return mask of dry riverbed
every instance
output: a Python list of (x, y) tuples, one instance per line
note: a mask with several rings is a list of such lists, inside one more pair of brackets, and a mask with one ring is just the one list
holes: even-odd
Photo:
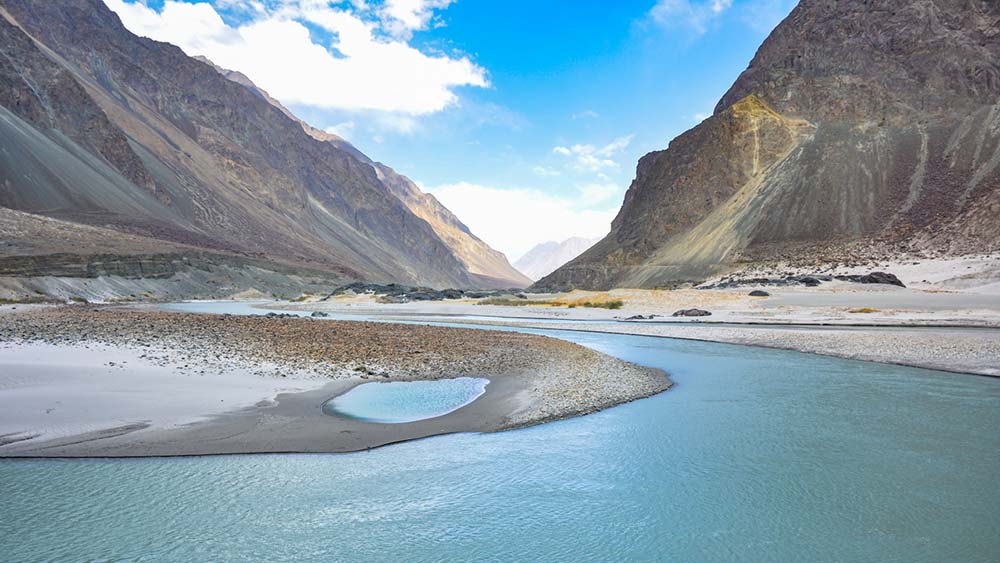
[[(424, 436), (461, 431), (496, 431), (587, 413), (664, 391), (671, 383), (663, 371), (637, 366), (562, 340), (518, 333), (364, 322), (196, 314), (133, 310), (121, 306), (0, 307), (0, 456), (124, 456), (267, 452), (351, 451)], [(364, 382), (451, 378), (463, 376), (490, 378), (486, 393), (475, 402), (444, 416), (406, 424), (373, 424), (323, 414), (323, 402)]]

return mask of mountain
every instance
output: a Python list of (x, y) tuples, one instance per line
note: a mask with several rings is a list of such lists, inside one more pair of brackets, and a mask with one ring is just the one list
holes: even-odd
[(432, 195), (423, 192), (414, 182), (383, 163), (373, 161), (342, 137), (315, 128), (301, 120), (242, 73), (219, 67), (203, 56), (193, 57), (211, 66), (228, 79), (243, 85), (279, 110), (289, 118), (299, 123), (306, 133), (317, 140), (329, 143), (350, 154), (363, 163), (373, 167), (380, 182), (418, 217), (425, 220), (469, 272), (473, 284), (477, 287), (502, 288), (517, 288), (529, 286), (532, 281), (511, 265), (503, 254), (490, 247), (475, 235), (452, 213)]
[(600, 239), (587, 239), (579, 237), (573, 237), (560, 242), (550, 241), (537, 245), (515, 262), (515, 267), (533, 280), (538, 280), (551, 273), (564, 264), (577, 257)]
[(609, 235), (585, 253), (535, 285), (547, 288), (656, 287), (697, 280), (752, 264), (803, 263), (842, 263), (911, 253), (932, 256), (982, 252), (1000, 248), (1000, 2), (983, 0), (803, 0), (766, 39), (747, 68), (719, 102), (712, 116), (672, 141), (667, 149), (644, 155)]
[[(144, 256), (157, 255), (156, 240), (166, 255), (210, 255), (210, 260), (288, 272), (297, 270), (325, 273), (335, 280), (358, 279), (456, 287), (524, 284), (504, 258), (470, 272), (471, 234), (453, 249), (429, 222), (412, 211), (382, 179), (385, 175), (344, 139), (309, 128), (249, 83), (240, 83), (171, 45), (132, 35), (100, 0), (0, 0), (0, 207), (56, 219), (63, 228), (67, 222), (89, 227), (73, 245), (79, 257), (98, 251), (125, 261), (137, 251), (134, 243), (115, 247), (113, 233), (143, 241)], [(44, 272), (46, 248), (13, 239), (0, 258), (19, 264), (18, 252), (29, 251), (39, 271)]]

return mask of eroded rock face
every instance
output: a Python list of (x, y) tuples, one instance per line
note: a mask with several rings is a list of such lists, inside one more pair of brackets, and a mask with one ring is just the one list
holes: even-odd
[(479, 287), (480, 281), (427, 221), (415, 214), (381, 180), (375, 169), (344, 144), (316, 136), (249, 86), (229, 80), (204, 62), (187, 57), (178, 47), (131, 35), (101, 0), (0, 0), (0, 206), (209, 250), (321, 269), (353, 278), (448, 287)]
[(536, 285), (548, 288), (654, 287), (702, 279), (733, 268), (737, 263), (789, 260), (841, 262), (862, 248), (885, 254), (907, 251), (956, 254), (997, 249), (1000, 239), (1000, 3), (980, 0), (803, 0), (762, 45), (750, 65), (721, 100), (712, 117), (672, 141), (668, 149), (645, 155), (607, 238)]

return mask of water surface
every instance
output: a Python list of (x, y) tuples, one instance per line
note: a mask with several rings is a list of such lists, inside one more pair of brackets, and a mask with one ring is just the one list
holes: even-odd
[(748, 347), (647, 337), (536, 330), (669, 372), (677, 385), (666, 393), (591, 415), (511, 432), (442, 436), (353, 454), (224, 456), (188, 459), (9, 461), (0, 463), (0, 558), (7, 560), (292, 561), (993, 561), (1000, 559), (1000, 380)]
[(376, 423), (407, 423), (445, 415), (473, 402), (485, 392), (489, 379), (461, 377), (448, 379), (398, 382), (374, 382), (362, 384), (327, 402), (323, 410), (330, 414)]

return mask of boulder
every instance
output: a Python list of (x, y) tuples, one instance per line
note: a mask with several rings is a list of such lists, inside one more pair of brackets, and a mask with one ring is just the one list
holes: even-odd
[(770, 293), (766, 291), (762, 290), (754, 290), (749, 293), (749, 296), (756, 297), (766, 297), (770, 296)]
[(894, 274), (875, 271), (863, 276), (860, 281), (861, 283), (878, 284), (884, 284), (895, 285), (899, 287), (906, 287)]
[(690, 309), (684, 309), (676, 311), (671, 315), (674, 317), (697, 317), (710, 316), (712, 313), (708, 311), (694, 308)]
[(324, 318), (330, 316), (326, 313), (321, 311), (315, 311), (311, 313), (311, 317), (318, 318)]

